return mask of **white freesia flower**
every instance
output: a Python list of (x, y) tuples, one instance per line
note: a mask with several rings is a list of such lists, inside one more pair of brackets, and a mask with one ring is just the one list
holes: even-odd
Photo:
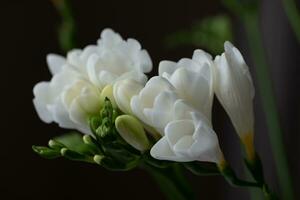
[(155, 159), (169, 160), (183, 162), (199, 160), (197, 161), (206, 161), (220, 163), (223, 161), (223, 155), (220, 149), (217, 136), (212, 129), (209, 121), (206, 116), (193, 107), (188, 105), (184, 100), (180, 99), (176, 89), (164, 77), (154, 77), (149, 80), (144, 88), (140, 91), (138, 95), (132, 97), (131, 102), (131, 109), (136, 116), (145, 123), (154, 128), (160, 133), (162, 137), (151, 149), (151, 154)]
[(239, 50), (233, 46), (230, 42), (225, 42), (224, 46), (226, 51), (220, 56), (216, 56), (215, 63), (216, 68), (215, 73), (215, 91), (216, 95), (228, 114), (239, 136), (248, 149), (253, 147), (253, 142), (254, 123), (253, 108), (253, 100), (255, 91), (248, 67), (243, 58)]
[[(165, 127), (164, 131), (164, 135), (152, 148), (150, 153), (154, 158), (158, 159), (182, 162), (199, 161), (214, 162), (221, 165), (224, 161), (223, 155), (219, 145), (218, 139), (216, 134), (211, 127), (204, 116), (196, 110), (191, 110), (186, 112), (186, 117), (182, 118), (178, 116), (174, 112), (174, 119), (168, 123)], [(177, 100), (174, 105), (174, 110), (183, 109), (181, 106), (185, 107), (184, 103)]]
[(210, 120), (211, 116), (211, 112), (213, 96), (214, 93), (213, 88), (213, 76), (212, 67), (213, 63), (211, 55), (201, 50), (195, 50), (192, 59), (184, 58), (180, 60), (176, 63), (171, 61), (161, 61), (159, 65), (159, 75), (167, 79), (176, 89), (181, 98), (186, 100), (192, 105), (197, 108), (200, 112), (204, 113)]
[(50, 82), (42, 82), (37, 84), (34, 88), (34, 104), (40, 118), (47, 123), (56, 122), (61, 127), (65, 128), (76, 129), (85, 133), (90, 133), (88, 125), (88, 120), (89, 116), (98, 113), (101, 108), (101, 103), (104, 95), (112, 93), (112, 88), (114, 83), (120, 80), (127, 79), (132, 79), (138, 82), (144, 83), (147, 79), (144, 73), (149, 72), (152, 68), (152, 62), (147, 52), (141, 48), (139, 42), (133, 39), (123, 40), (120, 35), (114, 32), (110, 29), (106, 29), (101, 33), (101, 37), (98, 41), (97, 45), (89, 45), (82, 50), (76, 49), (71, 51), (67, 54), (67, 58), (53, 54), (47, 55), (47, 61), (50, 71), (53, 76)]

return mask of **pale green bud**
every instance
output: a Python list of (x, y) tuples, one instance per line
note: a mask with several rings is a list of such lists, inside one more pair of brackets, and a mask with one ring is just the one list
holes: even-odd
[(93, 158), (94, 162), (100, 165), (101, 165), (101, 162), (104, 157), (105, 156), (99, 155), (95, 155)]
[(115, 103), (115, 99), (113, 95), (113, 87), (112, 85), (109, 85), (105, 86), (101, 92), (101, 104), (103, 105), (105, 101), (106, 96), (110, 101), (113, 107), (116, 108), (117, 106), (116, 101)]
[(60, 149), (64, 147), (65, 146), (61, 143), (55, 140), (51, 139), (50, 141), (49, 139), (48, 146), (54, 149)]
[(90, 135), (84, 135), (83, 138), (83, 142), (86, 144), (90, 145), (94, 144), (92, 139)]
[(149, 149), (150, 147), (150, 143), (147, 137), (143, 127), (139, 120), (138, 120), (134, 117), (130, 115), (121, 115), (116, 118), (115, 124), (116, 128), (121, 136), (125, 141), (136, 149), (140, 151), (144, 151)]

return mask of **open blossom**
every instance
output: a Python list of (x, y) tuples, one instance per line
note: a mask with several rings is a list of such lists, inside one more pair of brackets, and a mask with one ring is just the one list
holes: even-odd
[[(165, 126), (164, 131), (164, 135), (152, 148), (150, 153), (154, 158), (158, 159), (182, 162), (199, 161), (214, 162), (220, 164), (224, 162), (223, 154), (220, 148), (217, 136), (208, 122), (205, 116), (201, 114), (201, 113), (194, 109), (189, 109), (187, 105), (181, 100), (176, 100), (173, 105), (173, 112), (174, 116), (169, 123)], [(178, 110), (182, 111), (178, 113), (185, 113), (184, 117), (177, 114)]]
[(109, 29), (105, 29), (101, 34), (101, 38), (98, 40), (97, 45), (89, 45), (82, 50), (76, 49), (71, 51), (67, 54), (67, 58), (57, 55), (51, 54), (47, 56), (47, 62), (50, 70), (53, 76), (50, 82), (41, 82), (36, 85), (33, 90), (34, 94), (34, 104), (40, 118), (47, 123), (56, 122), (61, 127), (65, 128), (76, 129), (84, 133), (90, 133), (88, 125), (88, 117), (100, 111), (101, 105), (102, 91), (108, 86), (113, 85), (116, 81), (129, 78), (144, 83), (147, 79), (144, 73), (152, 70), (152, 62), (147, 52), (141, 48), (139, 42), (133, 39), (123, 40), (120, 35)]
[(150, 79), (142, 90), (136, 95), (131, 98), (131, 108), (133, 113), (141, 120), (148, 125), (156, 129), (160, 133), (162, 137), (151, 149), (151, 155), (155, 158), (160, 159), (184, 162), (197, 160), (200, 161), (206, 161), (219, 163), (223, 161), (223, 156), (218, 143), (218, 139), (210, 124), (211, 124), (209, 119), (195, 108), (191, 106), (184, 100), (180, 99), (176, 89), (169, 81), (162, 77), (157, 76)]
[(239, 50), (233, 46), (230, 42), (225, 42), (224, 47), (225, 47), (225, 51), (222, 55), (215, 58), (215, 92), (217, 97), (225, 109), (229, 116), (239, 136), (243, 142), (247, 146), (248, 151), (252, 148), (253, 144), (254, 121), (253, 110), (253, 100), (255, 91), (250, 73), (248, 67), (243, 58)]
[(214, 91), (213, 90), (213, 76), (212, 67), (213, 63), (211, 55), (199, 49), (194, 51), (192, 59), (186, 58), (181, 59), (177, 62), (167, 61), (161, 61), (159, 65), (159, 75), (165, 78), (175, 87), (177, 92), (181, 98), (186, 100), (197, 109), (202, 112), (210, 119)]

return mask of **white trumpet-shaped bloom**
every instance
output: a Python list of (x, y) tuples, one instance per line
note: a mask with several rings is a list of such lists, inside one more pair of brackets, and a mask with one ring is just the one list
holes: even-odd
[[(174, 112), (174, 118), (165, 126), (164, 131), (164, 135), (152, 148), (150, 153), (154, 158), (158, 159), (182, 162), (197, 161), (215, 162), (216, 163), (221, 164), (224, 160), (222, 152), (220, 148), (217, 136), (207, 121), (204, 115), (194, 110), (190, 110), (186, 111), (182, 110), (182, 112), (186, 112), (185, 117), (177, 116)], [(174, 105), (174, 109), (179, 110), (187, 108), (181, 100), (177, 100)]]
[[(34, 104), (40, 118), (47, 123), (56, 122), (61, 127), (65, 128), (76, 129), (85, 133), (90, 133), (88, 125), (88, 117), (100, 111), (101, 107), (102, 90), (120, 80), (127, 79), (132, 79), (138, 82), (144, 83), (147, 79), (144, 73), (149, 72), (152, 68), (152, 62), (146, 50), (141, 49), (139, 42), (133, 39), (123, 40), (121, 36), (110, 29), (106, 29), (102, 31), (101, 36), (96, 45), (89, 45), (82, 50), (78, 49), (72, 50), (67, 54), (67, 58), (57, 55), (51, 54), (47, 56), (47, 64), (53, 76), (50, 82), (41, 82), (36, 85), (33, 90), (34, 94)], [(108, 92), (103, 91), (104, 95)]]
[(148, 125), (156, 129), (160, 133), (162, 137), (152, 148), (150, 153), (154, 158), (159, 159), (183, 162), (192, 161), (206, 161), (219, 163), (223, 161), (223, 156), (218, 143), (218, 138), (213, 130), (212, 130), (209, 119), (195, 108), (189, 105), (186, 100), (182, 100), (176, 89), (169, 81), (162, 77), (158, 76), (150, 79), (142, 90), (137, 95), (132, 97), (131, 102), (131, 108), (134, 114), (141, 120)]
[(254, 88), (251, 76), (250, 75), (248, 67), (243, 58), (239, 50), (233, 46), (230, 42), (225, 42), (224, 47), (225, 47), (225, 51), (222, 55), (215, 58), (215, 92), (217, 97), (221, 103), (228, 114), (237, 132), (242, 140), (248, 139), (252, 140), (251, 138), (253, 134), (254, 124), (253, 108)]
[(213, 76), (212, 67), (213, 63), (211, 55), (201, 50), (195, 50), (193, 54), (192, 59), (184, 58), (180, 60), (176, 63), (171, 61), (161, 61), (159, 65), (159, 75), (165, 78), (175, 87), (177, 92), (181, 98), (186, 100), (201, 112), (205, 114), (210, 120), (211, 116), (211, 112), (213, 96), (214, 93), (213, 88)]

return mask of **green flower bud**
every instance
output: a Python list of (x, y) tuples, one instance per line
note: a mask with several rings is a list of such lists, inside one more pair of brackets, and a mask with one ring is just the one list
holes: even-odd
[(94, 162), (100, 165), (101, 165), (101, 162), (104, 157), (105, 156), (99, 155), (95, 155), (93, 158)]
[(49, 159), (53, 159), (61, 156), (60, 152), (54, 149), (48, 148), (49, 147), (39, 146), (32, 146), (32, 149), (38, 154), (42, 157), (45, 158)]
[(94, 134), (96, 133), (96, 129), (101, 125), (101, 120), (100, 116), (93, 116), (89, 118), (89, 122), (90, 128)]
[(90, 135), (84, 135), (83, 138), (84, 143), (89, 145), (94, 144), (94, 143)]
[(50, 141), (49, 139), (48, 146), (54, 149), (60, 149), (66, 146), (63, 145), (63, 144), (55, 140), (51, 139)]
[(70, 160), (77, 161), (81, 161), (85, 162), (92, 163), (94, 162), (92, 157), (85, 155), (81, 154), (66, 148), (62, 148), (60, 152), (62, 156)]
[(150, 147), (150, 143), (147, 137), (143, 127), (141, 123), (134, 117), (130, 115), (121, 115), (116, 118), (115, 125), (117, 130), (123, 139), (129, 144), (135, 148), (140, 151), (145, 151), (149, 149)]

